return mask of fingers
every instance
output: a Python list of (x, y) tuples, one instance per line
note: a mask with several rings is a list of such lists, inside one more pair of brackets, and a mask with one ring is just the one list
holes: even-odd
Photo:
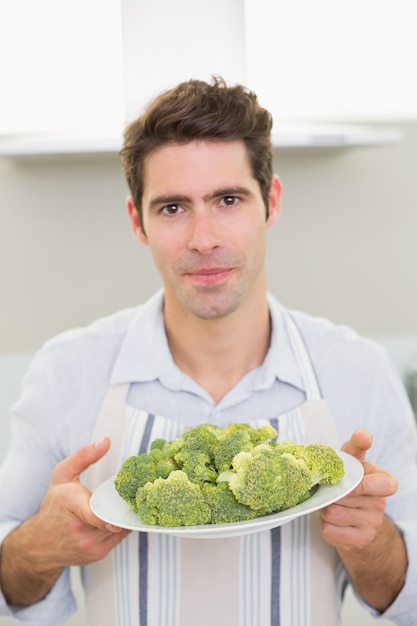
[(96, 462), (104, 456), (110, 447), (110, 439), (107, 437), (97, 443), (90, 444), (79, 449), (72, 455), (60, 462), (55, 468), (52, 474), (51, 481), (51, 485), (70, 482), (78, 479), (80, 474), (88, 468), (92, 464)]
[(323, 539), (331, 545), (339, 549), (347, 550), (352, 549), (363, 549), (372, 542), (382, 525), (384, 517), (384, 499), (380, 498), (377, 507), (375, 502), (368, 508), (349, 509), (343, 506), (333, 505), (320, 512), (320, 528)]
[(386, 504), (386, 498), (394, 494), (398, 486), (397, 482), (393, 475), (374, 464), (367, 462), (363, 462), (364, 474), (362, 481), (353, 491), (343, 498), (320, 511), (320, 520), (321, 532), (323, 539), (339, 549), (363, 548), (370, 544), (378, 532), (384, 520), (384, 515)]
[(364, 428), (356, 431), (352, 434), (351, 439), (342, 446), (342, 450), (350, 454), (362, 462), (364, 470), (364, 477), (358, 486), (347, 497), (354, 495), (361, 495), (379, 497), (387, 497), (392, 495), (397, 491), (398, 485), (396, 479), (387, 471), (374, 464), (365, 461), (366, 453), (370, 448), (372, 444), (372, 434)]
[[(365, 462), (363, 463), (364, 471), (364, 475), (362, 480), (359, 484), (346, 498), (347, 499), (356, 496), (387, 497), (391, 496), (398, 490), (398, 483), (395, 477), (389, 472), (372, 463)], [(341, 500), (344, 501), (345, 497)]]
[(107, 523), (96, 516), (92, 511), (90, 507), (91, 492), (85, 487), (79, 484), (78, 479), (80, 474), (84, 471), (91, 465), (101, 459), (106, 453), (110, 446), (110, 439), (106, 437), (98, 443), (90, 444), (79, 449), (72, 455), (65, 459), (56, 466), (52, 475), (50, 486), (57, 494), (56, 489), (58, 489), (61, 497), (61, 501), (66, 503), (65, 509), (79, 520), (80, 524), (98, 529), (111, 534), (116, 534), (122, 532), (121, 528)]
[(53, 472), (49, 486), (37, 514), (32, 519), (31, 538), (35, 537), (38, 553), (49, 568), (61, 567), (67, 565), (84, 565), (101, 559), (128, 535), (130, 531), (111, 525), (100, 519), (93, 512), (90, 507), (91, 491), (78, 481), (80, 474), (91, 465), (101, 459), (109, 449), (110, 441), (107, 437), (97, 444), (91, 444), (83, 447), (57, 465)]
[(367, 450), (371, 447), (372, 443), (372, 434), (368, 431), (364, 429), (361, 429), (356, 431), (352, 434), (351, 439), (345, 443), (342, 447), (343, 451), (350, 454), (356, 458), (361, 461), (365, 460)]
[[(121, 532), (121, 528), (108, 523), (96, 516), (91, 509), (90, 504), (91, 493), (87, 488), (73, 482), (72, 485), (65, 486), (67, 502), (67, 511), (75, 516), (75, 518), (79, 520), (80, 524), (93, 527), (113, 534)], [(72, 490), (72, 496), (70, 493)]]

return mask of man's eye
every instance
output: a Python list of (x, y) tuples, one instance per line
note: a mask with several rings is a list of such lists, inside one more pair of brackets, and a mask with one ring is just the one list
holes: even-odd
[(238, 199), (236, 196), (227, 196), (223, 197), (222, 201), (225, 206), (233, 206), (237, 203)]
[(181, 210), (180, 209), (179, 205), (173, 204), (169, 205), (168, 205), (162, 208), (161, 211), (163, 214), (172, 215), (178, 214), (177, 213)]

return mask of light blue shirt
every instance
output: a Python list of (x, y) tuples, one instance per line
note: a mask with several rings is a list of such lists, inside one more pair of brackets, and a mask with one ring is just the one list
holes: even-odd
[[(132, 406), (173, 419), (190, 426), (211, 421), (219, 425), (256, 419), (272, 419), (299, 405), (306, 399), (301, 377), (287, 334), (282, 306), (270, 295), (269, 303), (273, 329), (270, 348), (262, 366), (247, 374), (216, 404), (206, 391), (176, 366), (170, 353), (163, 325), (163, 294), (159, 292), (143, 306), (122, 311), (97, 321), (85, 329), (74, 329), (48, 341), (36, 356), (24, 379), (20, 398), (13, 408), (13, 434), (12, 445), (0, 471), (0, 542), (18, 523), (37, 512), (55, 464), (90, 441), (96, 417), (109, 385), (116, 383), (130, 383), (127, 401)], [(334, 418), (341, 442), (348, 440), (355, 429), (366, 428), (374, 434), (374, 443), (366, 458), (393, 473), (399, 482), (399, 492), (387, 500), (387, 513), (403, 532), (408, 548), (410, 562), (406, 585), (384, 617), (404, 626), (415, 625), (417, 589), (417, 439), (414, 418), (400, 379), (381, 348), (348, 328), (331, 324), (328, 320), (312, 317), (300, 312), (291, 312), (304, 340), (318, 380), (322, 395), (326, 399)], [(0, 593), (0, 614), (11, 614), (37, 626), (62, 625), (74, 610), (74, 601), (70, 590), (68, 571), (65, 571), (46, 599), (31, 607), (16, 611), (7, 607)]]

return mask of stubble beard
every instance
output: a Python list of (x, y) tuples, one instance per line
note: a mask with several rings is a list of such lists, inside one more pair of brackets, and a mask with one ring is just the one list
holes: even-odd
[(179, 300), (184, 309), (199, 319), (206, 321), (224, 318), (231, 314), (238, 309), (244, 299), (243, 295), (233, 290), (228, 285), (224, 285), (222, 290), (220, 287), (212, 288), (197, 288), (191, 293), (181, 294)]

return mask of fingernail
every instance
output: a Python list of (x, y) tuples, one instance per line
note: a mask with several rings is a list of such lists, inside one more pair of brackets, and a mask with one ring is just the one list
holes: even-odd
[(100, 440), (92, 443), (93, 447), (97, 447), (101, 445), (104, 441), (107, 438), (105, 437), (104, 437)]
[(110, 524), (106, 524), (105, 527), (108, 530), (112, 532), (120, 532), (121, 530), (121, 528), (114, 526)]

